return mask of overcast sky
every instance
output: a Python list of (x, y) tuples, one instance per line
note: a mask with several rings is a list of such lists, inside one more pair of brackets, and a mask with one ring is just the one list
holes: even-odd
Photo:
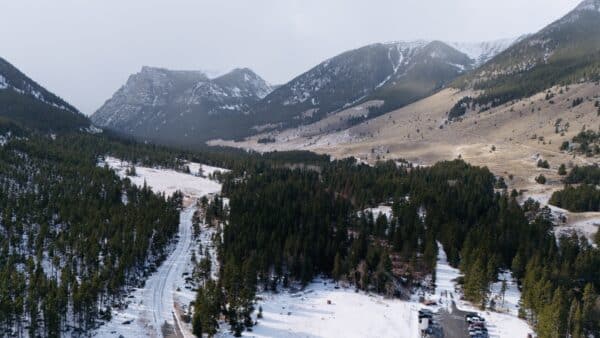
[(138, 71), (143, 65), (222, 72), (237, 67), (249, 67), (272, 83), (284, 83), (322, 61), (343, 51), (371, 43), (398, 40), (435, 39), (449, 41), (479, 41), (513, 37), (536, 31), (574, 8), (580, 0), (238, 0), (13, 0), (0, 1), (0, 55), (38, 82), (76, 106), (86, 114), (91, 114), (125, 82), (130, 74)]

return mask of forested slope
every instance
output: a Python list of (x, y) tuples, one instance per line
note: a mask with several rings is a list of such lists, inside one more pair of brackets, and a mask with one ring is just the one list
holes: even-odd
[[(541, 337), (550, 337), (556, 332), (580, 337), (584, 334), (598, 334), (598, 309), (595, 305), (600, 285), (600, 251), (577, 237), (556, 238), (551, 231), (552, 225), (549, 211), (530, 201), (522, 207), (506, 192), (496, 192), (501, 185), (487, 169), (470, 166), (461, 161), (443, 162), (429, 168), (399, 168), (392, 162), (371, 167), (348, 161), (336, 161), (307, 170), (266, 167), (245, 173), (244, 177), (232, 175), (226, 178), (223, 191), (230, 199), (230, 212), (219, 251), (221, 267), (219, 284), (201, 292), (203, 301), (209, 300), (214, 313), (202, 313), (205, 318), (223, 313), (229, 320), (233, 331), (238, 333), (253, 323), (250, 319), (256, 287), (274, 289), (291, 281), (308, 282), (319, 273), (350, 282), (358, 288), (396, 296), (422, 283), (425, 275), (431, 273), (435, 263), (438, 241), (443, 244), (451, 264), (460, 268), (464, 275), (461, 284), (466, 298), (478, 305), (486, 304), (490, 286), (501, 269), (510, 269), (522, 284), (523, 293), (521, 315), (532, 323)], [(364, 208), (388, 201), (392, 203), (393, 217), (389, 219), (359, 212)], [(197, 322), (212, 322), (200, 317)]]

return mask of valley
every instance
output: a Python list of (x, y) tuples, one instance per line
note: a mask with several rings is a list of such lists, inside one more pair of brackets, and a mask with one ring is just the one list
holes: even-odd
[[(136, 32), (91, 34), (82, 24), (80, 30), (94, 45), (94, 53), (78, 50), (88, 40), (56, 45), (73, 50), (72, 63), (85, 62), (61, 75), (64, 85), (92, 67), (109, 65), (101, 76), (121, 85), (89, 116), (0, 57), (0, 336), (24, 338), (84, 337), (117, 338), (266, 337), (549, 338), (597, 338), (600, 330), (600, 0), (585, 0), (530, 32), (512, 32), (513, 38), (482, 40), (499, 34), (469, 32), (469, 19), (480, 20), (481, 12), (452, 12), (453, 23), (442, 28), (451, 32), (464, 24), (464, 42), (436, 38), (370, 43), (351, 30), (344, 32), (344, 47), (326, 58), (310, 54), (319, 22), (315, 13), (302, 14), (305, 2), (283, 15), (284, 2), (266, 11), (273, 17), (260, 23), (249, 20), (256, 4), (217, 10), (219, 25), (198, 19), (209, 4), (181, 4), (178, 15), (153, 17)], [(121, 43), (114, 60), (99, 52), (103, 34)], [(262, 78), (297, 70), (303, 69), (276, 85)], [(126, 12), (136, 28), (148, 7)], [(216, 71), (180, 70), (214, 68), (206, 60), (239, 67)], [(428, 31), (417, 25), (407, 30), (414, 38)], [(258, 28), (261, 33), (242, 43), (235, 36), (246, 36)], [(360, 34), (375, 28), (366, 15)], [(337, 23), (324, 30), (331, 45)], [(280, 53), (286, 57), (284, 64), (267, 64)], [(170, 33), (172, 28), (189, 25), (185, 32)], [(116, 14), (114, 29), (124, 23)], [(522, 13), (511, 13), (509, 25)], [(393, 27), (408, 27), (400, 19)], [(329, 20), (343, 14), (326, 13)], [(58, 34), (73, 37), (70, 29)]]

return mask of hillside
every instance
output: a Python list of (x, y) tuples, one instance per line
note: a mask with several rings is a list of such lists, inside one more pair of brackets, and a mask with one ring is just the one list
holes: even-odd
[(571, 12), (534, 34), (525, 37), (472, 73), (467, 75), (455, 82), (454, 86), (461, 88), (472, 88), (485, 91), (476, 101), (480, 106), (491, 106), (501, 104), (512, 100), (529, 96), (555, 85), (573, 83), (584, 81), (597, 81), (600, 77), (600, 0), (585, 0)]
[(90, 121), (75, 108), (28, 77), (7, 61), (0, 57), (0, 116), (26, 127), (40, 130), (57, 132), (90, 127)]
[(240, 131), (236, 126), (244, 125), (244, 114), (252, 104), (257, 102), (271, 91), (270, 85), (249, 69), (236, 69), (212, 80), (200, 71), (176, 71), (159, 68), (143, 67), (139, 73), (130, 76), (126, 84), (122, 87), (100, 108), (92, 116), (92, 121), (101, 126), (134, 136), (143, 140), (149, 140), (178, 145), (186, 145), (201, 144), (203, 140), (223, 134), (235, 138)]

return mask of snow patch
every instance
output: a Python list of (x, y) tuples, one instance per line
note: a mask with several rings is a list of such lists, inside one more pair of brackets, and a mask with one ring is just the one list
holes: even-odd
[(374, 219), (376, 219), (381, 215), (385, 215), (388, 220), (391, 220), (392, 216), (392, 208), (389, 206), (382, 205), (375, 208), (369, 208), (364, 210), (365, 214), (369, 212), (373, 214)]
[(5, 77), (1, 75), (0, 76), (0, 90), (3, 89), (7, 89), (8, 87), (8, 83)]
[(454, 48), (465, 54), (471, 59), (475, 60), (476, 64), (480, 65), (488, 61), (492, 58), (505, 50), (515, 43), (519, 39), (515, 38), (511, 38), (507, 39), (502, 39), (493, 41), (483, 42), (449, 42), (448, 44)]

